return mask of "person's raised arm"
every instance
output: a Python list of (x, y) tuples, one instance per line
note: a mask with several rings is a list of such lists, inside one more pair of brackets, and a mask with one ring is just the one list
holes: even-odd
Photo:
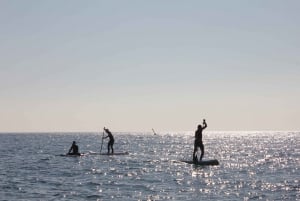
[(201, 129), (205, 129), (207, 126), (207, 124), (204, 118), (203, 120), (203, 128)]

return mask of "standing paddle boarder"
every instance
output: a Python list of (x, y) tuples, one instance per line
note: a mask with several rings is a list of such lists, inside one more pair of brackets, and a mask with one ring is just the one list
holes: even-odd
[(193, 156), (193, 161), (196, 162), (197, 162), (197, 156), (195, 155), (198, 150), (198, 147), (200, 147), (201, 152), (200, 161), (202, 160), (204, 153), (204, 146), (202, 140), (202, 132), (207, 126), (205, 119), (203, 119), (203, 127), (200, 123), (198, 126), (198, 128), (195, 133), (194, 149)]
[(104, 131), (108, 134), (107, 135), (106, 137), (102, 137), (104, 138), (102, 139), (109, 138), (108, 147), (107, 146), (108, 150), (108, 154), (110, 154), (110, 147), (112, 151), (111, 153), (113, 154), (114, 152), (113, 146), (114, 142), (114, 138), (112, 134), (109, 130), (110, 129), (108, 129), (104, 127)]

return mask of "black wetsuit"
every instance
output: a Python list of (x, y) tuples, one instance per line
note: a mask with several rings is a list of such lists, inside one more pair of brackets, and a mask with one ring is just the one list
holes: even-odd
[(203, 127), (199, 126), (198, 127), (197, 131), (195, 133), (194, 149), (193, 156), (193, 160), (196, 160), (195, 155), (196, 151), (197, 152), (199, 146), (201, 151), (200, 161), (202, 160), (204, 153), (204, 147), (202, 139), (202, 132), (207, 126), (207, 125), (204, 121), (204, 125)]
[(113, 146), (114, 142), (114, 138), (111, 132), (107, 129), (105, 129), (105, 132), (109, 135), (106, 137), (105, 138), (109, 137), (107, 138), (109, 138), (108, 147), (107, 146), (108, 150), (108, 155), (110, 152), (110, 147), (112, 151), (111, 153), (113, 154), (114, 152)]
[(71, 155), (80, 155), (78, 146), (77, 145), (73, 143), (70, 149), (68, 154)]

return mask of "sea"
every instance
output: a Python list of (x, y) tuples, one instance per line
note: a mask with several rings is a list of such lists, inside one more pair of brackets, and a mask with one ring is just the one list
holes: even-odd
[[(137, 132), (113, 132), (115, 139), (114, 152), (128, 152), (128, 155), (97, 155), (89, 153), (99, 153), (102, 145), (101, 153), (107, 153), (107, 139), (102, 141), (103, 132), (71, 133), (0, 133), (0, 200), (4, 201), (73, 200), (83, 201), (92, 200), (98, 201), (105, 200), (118, 200), (122, 201), (143, 200), (231, 200), (300, 200), (300, 132), (280, 132), (270, 131), (216, 132), (204, 131), (203, 136), (205, 151), (204, 160), (217, 159), (220, 164), (216, 166), (202, 166), (185, 163), (181, 160), (192, 160), (194, 132), (166, 132), (157, 134)], [(61, 156), (69, 151), (72, 141), (76, 141), (80, 152), (87, 154), (79, 157)]]

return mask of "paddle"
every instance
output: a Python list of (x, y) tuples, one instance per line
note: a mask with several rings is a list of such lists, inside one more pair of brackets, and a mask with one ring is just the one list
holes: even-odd
[(103, 130), (102, 142), (101, 145), (100, 152), (101, 154), (103, 144), (104, 132)]

